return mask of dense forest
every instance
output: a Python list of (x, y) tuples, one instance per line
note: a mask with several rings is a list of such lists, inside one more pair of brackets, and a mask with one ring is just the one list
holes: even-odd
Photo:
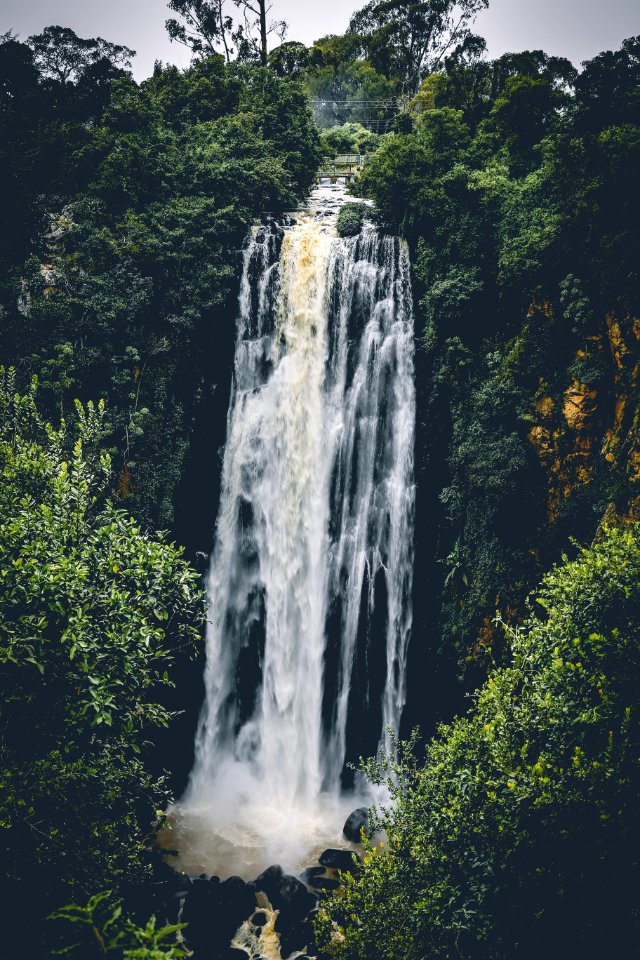
[(131, 75), (132, 49), (54, 25), (31, 37), (0, 36), (0, 580), (0, 898), (8, 957), (242, 958), (227, 942), (244, 917), (222, 899), (213, 918), (222, 942), (213, 944), (179, 907), (180, 881), (153, 844), (169, 800), (184, 787), (201, 690), (206, 612), (201, 559), (211, 551), (233, 361), (236, 307), (244, 238), (252, 224), (303, 204), (324, 156), (367, 154), (337, 225), (342, 236), (358, 236), (365, 218), (409, 244), (415, 304), (417, 397), (414, 622), (408, 665), (408, 703), (396, 755), (362, 761), (372, 782), (387, 784), (395, 803), (370, 821), (385, 834), (321, 901), (305, 945), (309, 956), (377, 960), (632, 956), (640, 935), (639, 752), (640, 502), (640, 36), (579, 66), (536, 49), (489, 59), (472, 23), (489, 0), (372, 1), (353, 15), (347, 33), (304, 45), (288, 41), (264, 2), (234, 4), (231, 17), (211, 0), (171, 0), (167, 30), (194, 55), (185, 71), (157, 62), (152, 76), (138, 84)]

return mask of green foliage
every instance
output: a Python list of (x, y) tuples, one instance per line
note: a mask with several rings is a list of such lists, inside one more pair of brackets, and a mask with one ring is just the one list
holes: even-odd
[(338, 216), (336, 227), (339, 235), (342, 237), (348, 237), (356, 235), (361, 231), (364, 219), (368, 209), (367, 205), (362, 203), (347, 203), (342, 207)]
[(449, 58), (442, 72), (429, 76), (410, 105), (413, 129), (388, 135), (359, 178), (358, 194), (372, 199), (389, 227), (404, 234), (410, 243), (430, 375), (438, 393), (431, 417), (442, 425), (435, 441), (446, 446), (425, 450), (435, 497), (443, 503), (439, 527), (440, 571), (433, 574), (434, 589), (442, 591), (439, 614), (444, 648), (468, 651), (491, 642), (489, 618), (500, 603), (516, 617), (533, 582), (559, 554), (569, 534), (589, 539), (609, 501), (623, 512), (635, 494), (632, 480), (603, 458), (581, 482), (567, 469), (558, 506), (549, 511), (548, 492), (554, 478), (545, 477), (529, 436), (533, 423), (539, 422), (538, 398), (545, 393), (556, 412), (552, 425), (557, 453), (556, 472), (571, 461), (570, 432), (562, 415), (564, 393), (575, 381), (597, 391), (598, 417), (592, 424), (593, 463), (606, 438), (606, 411), (615, 405), (615, 382), (605, 317), (637, 317), (640, 313), (640, 191), (632, 173), (640, 161), (640, 114), (638, 110), (639, 40), (630, 39), (618, 50), (587, 63), (580, 77), (568, 61), (536, 51), (505, 55), (494, 62)]
[[(0, 48), (0, 118), (8, 134), (0, 146), (0, 174), (9, 196), (6, 249), (0, 240), (0, 302), (3, 313), (0, 348), (4, 361), (15, 364), (22, 383), (42, 372), (42, 401), (50, 415), (66, 409), (74, 396), (85, 402), (97, 393), (108, 398), (111, 432), (107, 443), (113, 459), (116, 488), (139, 519), (152, 526), (170, 526), (197, 410), (220, 377), (212, 357), (230, 355), (234, 337), (232, 303), (236, 285), (238, 255), (248, 226), (260, 211), (294, 207), (312, 178), (319, 160), (318, 136), (301, 87), (265, 69), (226, 63), (218, 56), (198, 61), (186, 72), (159, 66), (151, 79), (139, 86), (121, 71), (100, 81), (83, 67), (64, 83), (39, 73), (32, 49), (9, 39)], [(78, 41), (89, 56), (94, 57), (94, 41)]]
[(388, 119), (391, 115), (384, 102), (394, 99), (397, 86), (384, 75), (378, 72), (368, 61), (357, 59), (351, 62), (336, 61), (325, 49), (318, 53), (315, 47), (311, 50), (311, 64), (303, 74), (304, 86), (311, 97), (323, 102), (315, 110), (316, 120), (321, 127), (331, 127), (349, 122), (380, 120)]
[(532, 600), (528, 618), (519, 629), (504, 628), (512, 649), (513, 665), (492, 672), (469, 714), (442, 728), (419, 763), (414, 739), (391, 770), (382, 763), (369, 764), (368, 771), (375, 781), (387, 781), (394, 803), (378, 818), (388, 837), (385, 846), (368, 854), (360, 871), (343, 877), (345, 893), (330, 900), (318, 922), (319, 936), (335, 958), (390, 960), (430, 957), (494, 958), (580, 955), (590, 957), (611, 955), (612, 935), (618, 951), (633, 950), (640, 930), (640, 917), (634, 895), (639, 880), (637, 806), (640, 799), (639, 726), (640, 530), (607, 529), (600, 542), (550, 573)]
[(109, 66), (115, 68), (121, 66), (130, 67), (135, 51), (121, 45), (112, 44), (100, 38), (84, 39), (79, 37), (69, 28), (57, 26), (49, 26), (40, 34), (29, 37), (29, 45), (33, 51), (36, 66), (40, 68), (42, 75), (65, 83), (73, 79), (77, 80), (100, 67)]
[(380, 135), (375, 133), (358, 123), (347, 122), (341, 125), (332, 127), (321, 131), (320, 142), (322, 153), (327, 156), (333, 156), (343, 154), (360, 154), (373, 153), (385, 139)]
[(86, 960), (90, 958), (110, 957), (114, 960), (176, 960), (188, 956), (187, 951), (179, 943), (175, 935), (187, 925), (180, 923), (159, 928), (153, 915), (143, 928), (122, 914), (122, 902), (113, 900), (110, 892), (106, 891), (91, 897), (85, 907), (73, 904), (63, 907), (53, 913), (50, 918), (73, 925), (73, 942), (55, 951), (55, 955)]
[(35, 402), (35, 382), (24, 396), (16, 392), (13, 372), (0, 371), (0, 463), (4, 480), (0, 492), (0, 553), (2, 557), (0, 604), (0, 692), (3, 734), (0, 743), (0, 840), (4, 870), (15, 886), (26, 885), (41, 911), (60, 903), (71, 893), (140, 881), (149, 873), (148, 841), (151, 825), (168, 798), (164, 783), (151, 774), (145, 760), (153, 730), (166, 726), (172, 716), (163, 704), (163, 691), (172, 685), (169, 672), (179, 651), (193, 651), (204, 612), (197, 576), (181, 558), (179, 549), (147, 534), (109, 501), (110, 459), (102, 448), (106, 416), (105, 405), (76, 405), (75, 415), (55, 427), (41, 418)]
[(166, 21), (165, 25), (171, 39), (189, 47), (195, 56), (210, 56), (223, 52), (227, 63), (236, 55), (239, 60), (259, 62), (264, 67), (268, 62), (268, 39), (273, 33), (283, 40), (288, 28), (286, 22), (267, 19), (273, 5), (266, 0), (233, 0), (233, 5), (238, 10), (237, 19), (230, 15), (229, 6), (222, 0), (169, 0), (169, 8), (178, 14), (180, 19), (171, 18)]
[(404, 91), (414, 93), (424, 75), (438, 68), (447, 54), (451, 54), (467, 40), (472, 23), (479, 12), (488, 6), (488, 0), (433, 0), (418, 3), (413, 0), (372, 0), (351, 17), (349, 30), (361, 38), (368, 58), (379, 72), (398, 81)]
[(230, 17), (224, 15), (221, 3), (204, 0), (169, 0), (169, 9), (178, 14), (181, 19), (169, 18), (165, 25), (170, 39), (189, 47), (193, 54), (200, 56), (209, 56), (225, 51), (228, 60), (233, 50), (232, 43), (233, 23)]

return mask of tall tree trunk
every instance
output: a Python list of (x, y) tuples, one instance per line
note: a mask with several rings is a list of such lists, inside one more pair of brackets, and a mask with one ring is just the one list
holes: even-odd
[(267, 0), (259, 0), (260, 20), (261, 59), (262, 66), (267, 66)]
[(221, 36), (225, 53), (225, 58), (228, 65), (230, 62), (230, 53), (227, 41), (224, 21), (223, 0), (218, 0), (218, 17)]

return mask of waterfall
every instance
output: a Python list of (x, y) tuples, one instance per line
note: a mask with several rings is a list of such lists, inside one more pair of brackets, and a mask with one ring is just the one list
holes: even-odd
[(405, 697), (406, 656), (411, 624), (414, 429), (413, 324), (407, 245), (368, 226), (354, 239), (338, 239), (334, 222), (345, 191), (319, 187), (304, 212), (255, 227), (245, 246), (239, 301), (235, 363), (223, 464), (221, 499), (208, 581), (206, 699), (197, 735), (195, 764), (187, 792), (176, 811), (182, 858), (192, 870), (252, 877), (273, 861), (298, 870), (314, 848), (339, 840), (344, 814), (355, 805), (346, 788), (345, 761), (389, 746), (387, 727), (397, 731)]

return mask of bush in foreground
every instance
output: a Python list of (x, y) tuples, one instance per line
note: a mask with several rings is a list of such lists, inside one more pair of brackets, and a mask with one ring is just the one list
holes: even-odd
[(153, 822), (168, 797), (164, 783), (152, 774), (146, 761), (153, 730), (167, 725), (171, 717), (162, 702), (175, 652), (196, 641), (203, 610), (197, 577), (175, 547), (145, 533), (108, 499), (110, 461), (100, 449), (105, 407), (77, 406), (75, 420), (56, 427), (42, 421), (36, 406), (35, 386), (24, 396), (15, 393), (12, 377), (0, 369), (0, 464), (4, 480), (0, 488), (0, 694), (2, 725), (0, 744), (0, 854), (6, 881), (2, 893), (3, 907), (13, 903), (14, 918), (24, 909), (32, 935), (48, 912), (71, 898), (86, 899), (91, 893), (109, 886), (117, 891), (144, 883), (150, 874), (148, 844)]
[[(640, 914), (636, 893), (640, 882), (640, 830), (637, 813), (640, 799), (640, 743), (638, 714), (640, 679), (640, 529), (607, 529), (601, 541), (551, 572), (532, 601), (530, 616), (519, 630), (507, 630), (513, 653), (512, 666), (493, 671), (469, 713), (443, 728), (427, 748), (424, 764), (415, 759), (415, 741), (404, 749), (393, 772), (394, 808), (381, 818), (389, 841), (380, 851), (370, 850), (359, 873), (345, 877), (345, 896), (331, 899), (317, 925), (320, 940), (338, 960), (416, 958), (513, 958), (622, 956), (638, 942)], [(378, 763), (370, 765), (369, 774), (380, 781), (391, 773)]]

